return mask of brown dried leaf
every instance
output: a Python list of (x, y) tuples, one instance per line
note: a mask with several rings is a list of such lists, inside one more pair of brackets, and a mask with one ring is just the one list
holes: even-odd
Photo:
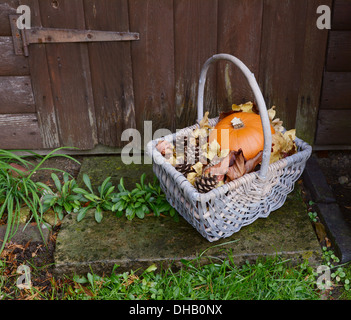
[(242, 151), (241, 149), (237, 152), (232, 152), (231, 155), (230, 162), (227, 174), (227, 179), (228, 177), (230, 181), (238, 178), (242, 176), (246, 173), (245, 164), (245, 159)]
[(272, 150), (270, 159), (270, 163), (272, 163), (284, 158), (293, 154), (297, 151), (296, 145), (294, 141), (296, 137), (296, 131), (297, 130), (293, 129), (292, 130), (286, 131), (284, 134), (278, 131), (274, 132), (276, 133), (272, 135)]
[(199, 124), (201, 129), (203, 128), (207, 129), (212, 128), (209, 124), (209, 120), (208, 118), (209, 112), (207, 111), (204, 116), (202, 120), (201, 120)]
[(246, 173), (248, 173), (252, 172), (259, 163), (261, 163), (263, 154), (263, 151), (260, 151), (255, 157), (247, 161), (246, 161), (245, 165)]
[(227, 174), (230, 164), (230, 160), (234, 151), (232, 151), (223, 159), (218, 163), (215, 165), (205, 168), (204, 173), (205, 174), (210, 174), (213, 176), (223, 176), (226, 174)]
[(245, 174), (253, 171), (257, 165), (261, 162), (263, 151), (259, 152), (254, 158), (247, 161), (244, 156), (241, 149), (238, 151), (232, 151), (221, 161), (217, 164), (213, 166), (204, 169), (204, 174), (211, 174), (212, 176), (216, 176), (218, 181), (223, 181), (226, 175), (226, 181), (228, 182), (239, 178)]
[(324, 241), (327, 236), (325, 228), (323, 224), (319, 222), (315, 222), (314, 224), (317, 236), (320, 242)]
[(157, 145), (156, 144), (156, 149), (167, 159), (169, 159), (172, 155), (173, 157), (174, 150), (174, 146), (169, 142), (165, 140), (161, 140), (163, 141), (159, 141)]

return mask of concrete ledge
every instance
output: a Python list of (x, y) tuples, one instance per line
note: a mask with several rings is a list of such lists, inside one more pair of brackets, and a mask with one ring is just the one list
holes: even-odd
[(351, 230), (345, 221), (338, 205), (331, 187), (329, 186), (316, 158), (313, 156), (308, 160), (303, 176), (303, 180), (305, 185), (310, 192), (313, 200), (316, 204), (318, 208), (318, 214), (326, 229), (328, 235), (334, 246), (341, 263), (345, 263), (351, 261)]
[(322, 222), (326, 227), (326, 229), (328, 236), (335, 246), (336, 252), (340, 259), (342, 264), (351, 261), (351, 230), (345, 222), (342, 213), (339, 208), (338, 204), (334, 203), (329, 204), (321, 203), (317, 204), (319, 211), (319, 216)]
[(247, 260), (254, 261), (259, 257), (281, 255), (295, 263), (307, 258), (313, 266), (321, 263), (321, 249), (315, 233), (309, 220), (306, 208), (298, 190), (288, 196), (286, 203), (281, 209), (271, 213), (267, 219), (259, 219), (249, 225), (244, 227), (237, 233), (228, 238), (211, 243), (205, 239), (189, 224), (181, 217), (179, 223), (168, 217), (147, 217), (143, 220), (136, 219), (129, 221), (125, 218), (117, 218), (114, 214), (106, 212), (101, 223), (96, 223), (93, 216), (94, 212), (88, 212), (86, 217), (80, 222), (76, 222), (76, 216), (71, 214), (64, 219), (57, 237), (55, 255), (55, 274), (58, 278), (63, 275), (82, 274), (93, 271), (98, 274), (109, 274), (115, 264), (119, 265), (118, 272), (134, 270), (144, 270), (153, 263), (166, 267), (171, 266), (176, 269), (182, 265), (182, 259), (193, 260), (203, 253), (202, 263), (208, 262), (208, 257), (216, 261), (227, 257), (229, 251), (239, 266)]
[[(41, 235), (38, 226), (27, 225), (27, 226), (24, 230), (25, 224), (20, 224), (17, 231), (13, 237), (11, 239), (12, 242), (20, 244), (27, 243), (28, 241), (35, 242), (44, 242), (45, 239), (46, 244), (49, 241), (50, 231), (47, 227), (43, 226), (41, 228), (43, 234), (43, 238)], [(0, 228), (0, 241), (3, 241), (6, 231), (7, 225), (1, 225)], [(43, 239), (44, 236), (44, 240)]]
[(303, 176), (304, 183), (309, 190), (315, 202), (328, 203), (335, 203), (336, 201), (335, 197), (332, 190), (328, 184), (324, 175), (320, 168), (318, 163), (314, 156), (313, 156), (307, 161), (305, 170)]

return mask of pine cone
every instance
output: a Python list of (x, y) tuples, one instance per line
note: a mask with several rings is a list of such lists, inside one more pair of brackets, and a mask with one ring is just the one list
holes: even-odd
[(175, 169), (181, 173), (185, 176), (191, 172), (195, 172), (195, 170), (193, 169), (191, 164), (183, 163), (185, 164), (179, 164), (175, 166)]
[(194, 185), (197, 190), (201, 193), (206, 193), (217, 187), (218, 183), (216, 177), (209, 175), (203, 175), (195, 180), (195, 184)]

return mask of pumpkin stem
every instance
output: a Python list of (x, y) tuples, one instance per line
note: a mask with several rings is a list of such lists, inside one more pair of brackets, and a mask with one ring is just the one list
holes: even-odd
[(244, 123), (242, 122), (240, 118), (238, 118), (234, 117), (231, 122), (234, 128), (235, 129), (239, 129), (244, 127)]

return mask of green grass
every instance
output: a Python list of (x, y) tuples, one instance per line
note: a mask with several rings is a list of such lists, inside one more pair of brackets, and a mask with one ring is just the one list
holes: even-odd
[[(253, 263), (247, 262), (239, 266), (234, 263), (232, 255), (228, 253), (226, 260), (217, 260), (200, 266), (201, 257), (192, 261), (182, 261), (182, 267), (177, 269), (157, 267), (153, 264), (145, 270), (137, 270), (126, 272), (121, 272), (117, 264), (111, 275), (102, 277), (91, 272), (84, 276), (64, 277), (59, 279), (47, 278), (46, 266), (35, 267), (31, 262), (23, 262), (31, 268), (31, 277), (33, 285), (30, 289), (19, 289), (15, 284), (19, 276), (16, 272), (16, 266), (11, 268), (10, 263), (0, 259), (0, 299), (81, 300), (316, 300), (327, 299), (350, 300), (350, 291), (344, 290), (343, 285), (334, 282), (332, 290), (320, 290), (317, 286), (317, 280), (320, 275), (316, 273), (317, 267), (310, 266), (307, 261), (293, 265), (291, 260), (284, 259), (278, 256), (261, 258)], [(347, 277), (351, 276), (351, 265), (343, 265)]]
[[(31, 222), (36, 222), (39, 227), (42, 220), (42, 205), (40, 199), (45, 184), (38, 182), (34, 182), (31, 178), (34, 173), (39, 170), (62, 170), (42, 167), (47, 159), (58, 156), (65, 157), (77, 162), (78, 161), (67, 155), (61, 154), (56, 154), (56, 152), (65, 148), (61, 147), (54, 150), (44, 157), (29, 151), (23, 150), (15, 150), (18, 151), (26, 151), (29, 156), (18, 156), (15, 152), (0, 149), (0, 220), (4, 220), (7, 226), (3, 241), (0, 248), (0, 254), (4, 248), (6, 243), (14, 236), (18, 229), (19, 225), (20, 210), (22, 206), (27, 206), (31, 212), (31, 216), (26, 225)], [(29, 160), (25, 160), (30, 156), (41, 158), (40, 162), (34, 166)], [(42, 234), (41, 228), (39, 228), (40, 233)], [(13, 167), (17, 165), (20, 167)]]
[(312, 269), (306, 262), (293, 267), (289, 260), (284, 260), (278, 257), (261, 259), (251, 264), (247, 262), (242, 266), (236, 266), (233, 262), (232, 258), (229, 254), (227, 259), (218, 263), (210, 263), (202, 266), (198, 265), (198, 261), (183, 261), (183, 267), (177, 271), (172, 271), (171, 268), (157, 269), (154, 264), (141, 273), (141, 270), (119, 273), (117, 265), (110, 277), (101, 277), (93, 273), (89, 273), (85, 276), (76, 276), (71, 279), (67, 278), (62, 282), (60, 287), (56, 285), (46, 296), (41, 296), (42, 299), (75, 300), (179, 300), (319, 300), (320, 296), (315, 284), (316, 279)]
[(130, 300), (137, 299), (168, 300), (184, 300), (188, 299), (195, 300), (314, 300), (320, 298), (314, 287), (314, 277), (305, 264), (293, 268), (289, 267), (288, 261), (279, 259), (265, 259), (252, 264), (247, 263), (240, 267), (234, 265), (230, 258), (220, 263), (211, 263), (201, 267), (196, 265), (196, 263), (186, 262), (181, 270), (174, 272), (169, 269), (161, 270), (157, 272), (148, 270), (138, 277), (134, 272), (129, 273), (115, 274), (109, 277), (103, 278), (90, 274), (84, 279), (88, 283), (87, 288), (92, 292), (94, 299), (109, 300)]

